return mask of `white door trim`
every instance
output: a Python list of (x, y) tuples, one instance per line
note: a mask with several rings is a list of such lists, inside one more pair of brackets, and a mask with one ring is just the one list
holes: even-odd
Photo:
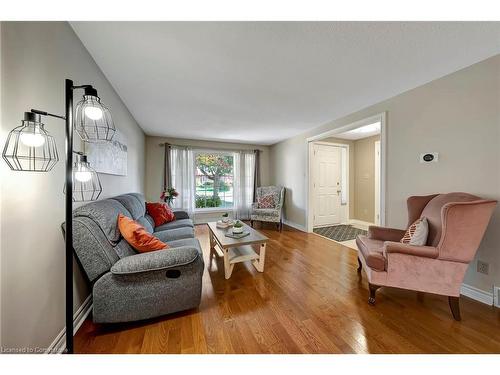
[(381, 152), (380, 148), (381, 142), (376, 140), (375, 145), (375, 153), (374, 157), (375, 163), (374, 170), (375, 190), (374, 188), (375, 194), (374, 200), (375, 204), (375, 214), (374, 221), (375, 225), (380, 225), (380, 162)]
[(341, 127), (324, 132), (306, 139), (307, 146), (306, 149), (306, 180), (307, 182), (305, 187), (306, 191), (306, 224), (307, 232), (313, 232), (313, 208), (312, 186), (312, 182), (310, 176), (310, 172), (312, 165), (312, 159), (311, 155), (313, 143), (318, 141), (327, 137), (333, 137), (337, 134), (379, 121), (381, 124), (381, 131), (380, 138), (381, 146), (380, 191), (380, 225), (384, 227), (386, 220), (386, 151), (387, 145), (386, 112), (383, 112), (369, 117)]

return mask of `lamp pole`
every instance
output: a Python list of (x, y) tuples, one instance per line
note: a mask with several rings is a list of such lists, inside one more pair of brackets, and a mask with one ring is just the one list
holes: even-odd
[(66, 308), (66, 353), (70, 354), (74, 352), (73, 333), (73, 241), (73, 226), (72, 217), (73, 185), (72, 173), (73, 163), (73, 81), (69, 79), (65, 79), (65, 102), (66, 114), (65, 118), (66, 146), (66, 165), (65, 172), (66, 176), (65, 185), (66, 189), (65, 200), (65, 250), (66, 286), (65, 300)]

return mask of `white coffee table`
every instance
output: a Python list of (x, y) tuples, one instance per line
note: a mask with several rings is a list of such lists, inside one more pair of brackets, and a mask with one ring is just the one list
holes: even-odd
[(210, 241), (211, 257), (213, 252), (224, 259), (224, 264), (225, 280), (230, 278), (235, 264), (240, 262), (251, 261), (253, 265), (259, 272), (263, 272), (264, 268), (266, 245), (268, 238), (249, 226), (243, 223), (244, 227), (244, 231), (250, 232), (250, 235), (237, 239), (225, 236), (226, 232), (232, 230), (232, 228), (221, 229), (217, 227), (216, 222), (210, 222), (208, 225), (210, 232)]

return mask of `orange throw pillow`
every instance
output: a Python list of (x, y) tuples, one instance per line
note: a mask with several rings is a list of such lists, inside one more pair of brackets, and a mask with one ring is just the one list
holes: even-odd
[(175, 220), (175, 216), (173, 212), (170, 208), (166, 203), (151, 203), (147, 202), (146, 205), (146, 209), (148, 213), (153, 219), (156, 227), (161, 225)]
[(118, 227), (121, 234), (130, 245), (139, 252), (142, 253), (159, 250), (167, 249), (168, 245), (164, 243), (150, 233), (141, 225), (135, 221), (119, 213), (118, 220)]

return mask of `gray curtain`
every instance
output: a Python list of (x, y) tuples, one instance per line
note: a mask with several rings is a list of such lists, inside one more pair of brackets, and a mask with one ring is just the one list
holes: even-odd
[(255, 158), (254, 179), (253, 198), (253, 202), (256, 202), (257, 187), (260, 187), (260, 150), (254, 150)]
[(164, 147), (164, 166), (163, 170), (164, 170), (163, 188), (164, 192), (168, 187), (171, 187), (172, 179), (171, 168), (170, 159), (170, 155), (171, 145), (165, 142)]

